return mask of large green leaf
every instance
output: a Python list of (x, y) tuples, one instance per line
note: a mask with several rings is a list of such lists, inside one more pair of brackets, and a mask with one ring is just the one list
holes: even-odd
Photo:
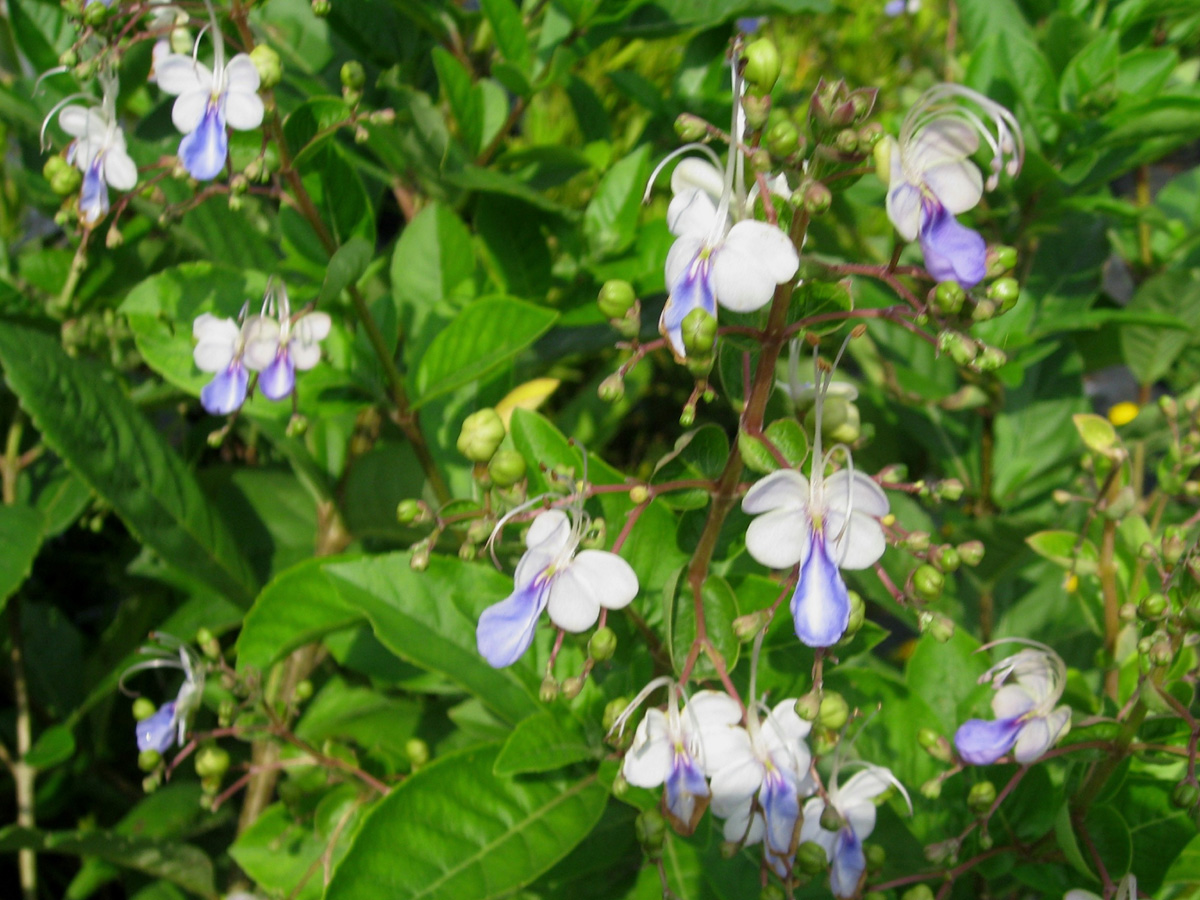
[(8, 599), (20, 586), (29, 575), (33, 562), (41, 545), (44, 517), (41, 511), (35, 508), (21, 505), (0, 506), (0, 547), (4, 547), (0, 559), (0, 611), (4, 608)]
[(562, 777), (512, 778), (492, 774), (498, 750), (493, 744), (443, 758), (408, 779), (381, 802), (364, 823), (352, 847), (336, 870), (326, 894), (327, 900), (358, 900), (369, 896), (410, 900), (488, 900), (503, 897), (535, 879), (582, 841), (600, 819), (608, 795), (595, 776), (573, 781)]
[(257, 590), (253, 574), (234, 538), (205, 498), (190, 471), (120, 389), (93, 365), (68, 357), (55, 340), (41, 332), (8, 322), (0, 323), (0, 362), (4, 364), (6, 379), (50, 447), (99, 494), (108, 501), (132, 532), (166, 560), (242, 605), (249, 605)]
[(1186, 329), (1157, 327), (1145, 325), (1127, 326), (1119, 331), (1122, 356), (1140, 384), (1151, 384), (1166, 375), (1179, 354), (1188, 346), (1200, 325), (1200, 269), (1187, 270), (1171, 270), (1148, 280), (1138, 289), (1128, 307), (1132, 311), (1162, 313), (1175, 316), (1187, 325)]
[(503, 747), (495, 763), (494, 770), (497, 775), (511, 775), (552, 771), (573, 763), (585, 760), (596, 755), (594, 749), (572, 721), (560, 711), (547, 710), (530, 717), (519, 723)]
[(549, 329), (557, 318), (557, 312), (507, 297), (493, 297), (474, 302), (459, 314), (432, 342), (423, 356), (417, 369), (415, 383), (417, 397), (413, 405), (417, 406), (481, 377), (519, 353)]

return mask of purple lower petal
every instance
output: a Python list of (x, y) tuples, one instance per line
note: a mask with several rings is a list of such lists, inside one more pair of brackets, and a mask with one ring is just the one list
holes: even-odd
[(228, 149), (228, 139), (221, 104), (210, 100), (206, 110), (199, 124), (194, 131), (183, 137), (179, 146), (178, 154), (189, 174), (199, 180), (211, 180), (219, 174), (225, 165)]
[(271, 400), (280, 400), (290, 395), (294, 387), (295, 382), (294, 365), (286, 349), (278, 354), (273, 362), (263, 369), (259, 376), (258, 385), (263, 395)]
[(833, 845), (830, 876), (830, 885), (832, 893), (839, 898), (849, 898), (856, 895), (859, 882), (864, 872), (866, 863), (864, 851), (860, 840), (851, 827), (847, 826), (839, 830)]
[(889, 17), (896, 17), (904, 13), (906, 6), (906, 0), (890, 0), (885, 4), (884, 11), (885, 15)]
[(816, 648), (831, 646), (841, 638), (849, 624), (850, 602), (846, 587), (839, 570), (829, 557), (821, 529), (814, 529), (810, 551), (802, 567), (797, 585), (790, 604), (797, 637), (807, 646)]
[(477, 647), (480, 654), (495, 668), (502, 668), (512, 664), (524, 654), (532, 642), (537, 622), (547, 603), (552, 580), (546, 580), (539, 574), (523, 586), (519, 586), (508, 598), (485, 609), (481, 615), (477, 627)]
[(103, 154), (97, 154), (91, 165), (84, 173), (79, 202), (80, 213), (85, 224), (92, 225), (104, 217), (110, 208), (108, 187), (102, 175), (102, 166)]
[(138, 722), (136, 727), (137, 743), (139, 751), (155, 750), (161, 754), (166, 752), (175, 740), (176, 724), (175, 715), (176, 703), (172, 701), (162, 705), (152, 716)]
[(1017, 739), (1022, 727), (1021, 718), (1014, 718), (991, 720), (971, 719), (959, 727), (954, 738), (954, 742), (960, 756), (968, 763), (975, 765), (985, 765), (993, 763), (1009, 751)]
[(695, 812), (696, 798), (708, 796), (709, 791), (705, 777), (691, 757), (677, 748), (673, 754), (671, 767), (664, 782), (665, 786), (666, 807), (674, 817), (684, 824), (690, 824)]
[(986, 273), (986, 243), (980, 234), (958, 222), (955, 217), (937, 202), (926, 200), (923, 204), (919, 237), (924, 256), (926, 268), (936, 281), (956, 281), (964, 288), (972, 287), (981, 281)]
[(211, 415), (227, 415), (240, 408), (245, 399), (247, 389), (248, 373), (239, 360), (235, 360), (226, 370), (217, 374), (211, 382), (202, 389), (200, 397), (203, 406)]
[(693, 309), (703, 309), (715, 318), (717, 314), (715, 296), (709, 280), (711, 267), (709, 259), (701, 260), (697, 257), (686, 268), (675, 284), (671, 285), (668, 299), (660, 319), (660, 331), (668, 341), (676, 356), (682, 358), (686, 357), (681, 328), (684, 319)]
[(766, 821), (765, 841), (767, 848), (773, 853), (789, 857), (792, 852), (792, 842), (800, 811), (800, 806), (795, 782), (790, 773), (770, 765), (758, 798)]

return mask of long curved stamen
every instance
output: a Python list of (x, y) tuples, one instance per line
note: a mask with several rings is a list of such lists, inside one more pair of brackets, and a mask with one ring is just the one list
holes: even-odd
[(669, 153), (656, 165), (647, 181), (642, 200), (643, 204), (648, 202), (654, 184), (658, 176), (670, 162), (680, 156), (693, 151), (698, 151), (708, 156), (715, 168), (721, 169), (721, 162), (715, 151), (705, 144), (698, 142), (693, 142), (684, 145)]
[(53, 106), (44, 118), (40, 131), (40, 146), (42, 152), (46, 152), (49, 148), (46, 139), (46, 132), (52, 117), (65, 106), (76, 100), (84, 100), (95, 103), (97, 99), (93, 96), (82, 92), (75, 92), (65, 97)]
[[(214, 93), (221, 93), (224, 88), (224, 42), (213, 4), (210, 0), (204, 0), (210, 19), (210, 25), (213, 34), (214, 56), (214, 63), (213, 72), (214, 76), (213, 89)], [(197, 47), (199, 39), (197, 37)]]
[(649, 682), (633, 699), (629, 704), (617, 717), (609, 731), (609, 735), (615, 733), (619, 736), (623, 733), (623, 729), (628, 720), (653, 691), (663, 686), (673, 683), (673, 679), (669, 676), (660, 676)]
[[(736, 61), (736, 55), (741, 42), (737, 41), (734, 48), (735, 58), (732, 65), (733, 95), (733, 107), (731, 115), (731, 140), (724, 172), (723, 190), (718, 203), (709, 238), (705, 241), (707, 246), (714, 247), (721, 241), (728, 229), (727, 223), (734, 187), (741, 165), (741, 129), (744, 116), (742, 108), (741, 93), (743, 89), (741, 74)], [(739, 187), (739, 208), (744, 207), (744, 202), (741, 198), (744, 187)]]
[(501, 568), (501, 564), (495, 554), (494, 545), (504, 526), (514, 517), (543, 502), (550, 495), (543, 493), (528, 500), (514, 508), (501, 517), (494, 527), (485, 545), (497, 568)]

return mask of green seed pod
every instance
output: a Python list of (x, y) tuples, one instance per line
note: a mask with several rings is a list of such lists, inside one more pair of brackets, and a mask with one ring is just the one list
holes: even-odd
[(485, 408), (470, 415), (464, 421), (456, 444), (457, 450), (472, 462), (485, 463), (491, 459), (505, 436), (506, 430), (503, 422), (498, 413), (492, 408)]
[(945, 577), (936, 567), (924, 563), (915, 570), (913, 578), (913, 589), (919, 599), (924, 602), (932, 602), (940, 598), (945, 586)]
[(781, 72), (782, 63), (778, 49), (772, 40), (764, 37), (755, 40), (746, 46), (743, 55), (745, 62), (743, 76), (750, 88), (760, 94), (768, 94), (773, 88)]
[(994, 784), (989, 781), (982, 781), (972, 786), (968, 794), (967, 805), (971, 812), (977, 815), (981, 815), (987, 812), (995, 802), (997, 794)]
[(796, 866), (806, 875), (817, 875), (823, 872), (828, 865), (828, 859), (825, 850), (818, 844), (812, 841), (805, 841), (798, 846), (796, 854)]
[(274, 88), (282, 79), (282, 62), (277, 52), (267, 44), (257, 44), (250, 54), (250, 58), (259, 74), (261, 87), (265, 89)]
[(1161, 618), (1165, 613), (1169, 605), (1168, 599), (1163, 593), (1152, 593), (1141, 600), (1137, 608), (1138, 615), (1143, 619), (1153, 621)]
[(945, 281), (938, 284), (933, 292), (933, 306), (940, 312), (947, 315), (956, 315), (961, 311), (966, 297), (965, 290), (955, 281)]
[(144, 772), (152, 772), (159, 766), (162, 761), (161, 755), (158, 750), (151, 749), (139, 752), (137, 763), (139, 769)]
[(142, 721), (154, 715), (157, 710), (156, 706), (150, 699), (143, 697), (139, 697), (134, 701), (132, 709), (133, 715), (136, 721)]
[(405, 753), (409, 760), (413, 768), (417, 768), (427, 763), (430, 758), (430, 749), (427, 743), (419, 738), (414, 737), (409, 739), (405, 745)]
[(820, 725), (833, 731), (841, 730), (849, 718), (849, 705), (843, 696), (839, 693), (831, 691), (826, 691), (821, 698), (817, 719)]
[(527, 467), (525, 459), (518, 451), (509, 449), (499, 449), (492, 457), (488, 464), (488, 474), (494, 484), (502, 488), (510, 487), (523, 479), (526, 475)]
[(597, 302), (601, 312), (609, 319), (622, 319), (632, 307), (637, 298), (633, 287), (628, 281), (613, 279), (604, 283), (599, 293)]
[(229, 753), (222, 747), (215, 745), (206, 745), (197, 752), (194, 764), (196, 773), (202, 778), (220, 778), (228, 770), (230, 763)]
[(611, 628), (605, 627), (597, 630), (588, 641), (588, 653), (590, 658), (597, 662), (603, 662), (611, 659), (617, 646), (617, 638), (615, 633)]

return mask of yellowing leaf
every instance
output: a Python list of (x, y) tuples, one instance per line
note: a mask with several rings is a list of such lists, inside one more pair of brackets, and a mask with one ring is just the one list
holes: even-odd
[(513, 389), (495, 406), (495, 410), (499, 415), (507, 429), (515, 409), (519, 408), (531, 411), (537, 410), (552, 394), (560, 384), (560, 380), (553, 378), (536, 378), (522, 384)]

